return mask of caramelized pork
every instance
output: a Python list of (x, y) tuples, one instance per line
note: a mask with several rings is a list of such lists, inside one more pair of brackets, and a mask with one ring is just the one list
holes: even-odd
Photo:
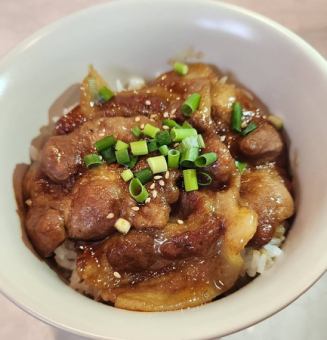
[[(141, 89), (117, 93), (109, 101), (102, 101), (95, 90), (108, 85), (92, 66), (81, 87), (80, 104), (58, 121), (52, 136), (47, 140), (41, 152), (39, 162), (34, 162), (25, 176), (23, 189), (26, 206), (25, 224), (27, 233), (35, 248), (42, 257), (51, 257), (58, 246), (71, 242), (76, 248), (77, 261), (71, 279), (71, 286), (96, 300), (113, 304), (117, 307), (140, 311), (166, 311), (195, 306), (211, 301), (218, 296), (229, 291), (244, 272), (243, 250), (248, 245), (260, 247), (270, 241), (276, 227), (294, 214), (293, 199), (287, 188), (287, 162), (279, 162), (280, 155), (286, 150), (282, 135), (266, 121), (267, 110), (243, 88), (227, 81), (211, 66), (203, 64), (189, 65), (188, 75), (182, 76), (173, 71), (165, 73)], [(183, 167), (158, 174), (144, 185), (149, 195), (147, 200), (137, 204), (129, 192), (129, 184), (120, 177), (125, 167), (116, 163), (86, 168), (82, 158), (87, 154), (97, 152), (93, 143), (109, 135), (128, 143), (139, 139), (130, 132), (132, 128), (150, 124), (164, 130), (163, 122), (165, 118), (173, 119), (181, 125), (186, 121), (202, 134), (205, 144), (201, 152), (215, 152), (218, 160), (201, 171), (212, 177), (212, 184), (187, 193), (183, 181)], [(259, 127), (244, 137), (231, 128), (232, 105), (237, 100), (244, 108), (244, 124), (254, 121)], [(180, 108), (188, 96), (196, 92), (201, 96), (200, 105), (190, 117), (185, 117)], [(133, 173), (148, 167), (147, 157), (161, 154), (155, 151), (138, 158), (137, 164), (132, 169)], [(242, 175), (234, 164), (237, 159), (250, 162)], [(123, 233), (116, 224), (119, 218), (126, 221), (131, 228)], [(168, 148), (182, 147), (172, 142)]]

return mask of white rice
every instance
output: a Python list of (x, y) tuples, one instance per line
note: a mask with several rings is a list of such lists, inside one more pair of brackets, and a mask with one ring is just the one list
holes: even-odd
[(115, 90), (118, 92), (129, 90), (133, 91), (134, 90), (138, 90), (145, 86), (145, 79), (140, 77), (133, 77), (129, 78), (126, 85), (125, 86), (121, 79), (117, 79), (115, 85)]
[(277, 257), (279, 257), (283, 252), (280, 247), (285, 239), (285, 229), (283, 226), (279, 226), (276, 231), (274, 236), (270, 242), (259, 249), (255, 249), (251, 247), (246, 247), (243, 255), (245, 266), (245, 271), (247, 275), (254, 278), (257, 274), (261, 274), (272, 266)]
[(55, 253), (55, 260), (59, 266), (65, 269), (73, 271), (75, 269), (76, 265), (76, 260), (77, 256), (76, 252), (74, 248), (74, 245), (72, 241), (66, 240), (63, 244), (56, 248)]

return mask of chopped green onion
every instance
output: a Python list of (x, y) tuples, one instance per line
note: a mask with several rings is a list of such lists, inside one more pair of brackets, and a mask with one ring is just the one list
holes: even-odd
[(183, 139), (181, 144), (182, 144), (185, 149), (193, 147), (198, 148), (199, 148), (198, 137), (199, 136), (190, 136)]
[(247, 163), (239, 161), (235, 161), (235, 164), (239, 172), (242, 173), (246, 170), (247, 166)]
[(179, 167), (180, 151), (174, 149), (170, 149), (168, 153), (168, 166), (170, 169), (177, 168)]
[(149, 136), (147, 137), (155, 138), (156, 134), (160, 131), (160, 129), (152, 125), (147, 123), (144, 128), (143, 131), (144, 135)]
[(132, 134), (136, 137), (140, 137), (140, 136), (142, 133), (141, 129), (138, 127), (133, 127), (131, 130)]
[(100, 152), (104, 160), (109, 164), (116, 162), (116, 158), (114, 148), (112, 147), (110, 147)]
[(269, 115), (267, 118), (268, 121), (278, 130), (282, 129), (283, 127), (283, 120), (279, 117), (275, 115)]
[(127, 182), (134, 177), (133, 172), (129, 169), (125, 169), (127, 170), (122, 171), (121, 176), (124, 181)]
[(118, 140), (115, 146), (115, 149), (118, 151), (123, 149), (127, 149), (129, 145), (126, 143), (120, 140)]
[(157, 156), (148, 158), (147, 161), (151, 169), (153, 174), (155, 174), (165, 172), (167, 171), (167, 163), (165, 157), (161, 155), (162, 156)]
[(123, 149), (121, 149), (116, 151), (115, 153), (117, 161), (119, 164), (126, 165), (130, 162), (130, 157), (127, 148)]
[(85, 164), (89, 169), (89, 167), (102, 164), (102, 161), (99, 155), (95, 154), (87, 154), (89, 155), (85, 155), (83, 158)]
[(147, 143), (145, 140), (141, 140), (139, 141), (131, 142), (130, 145), (132, 154), (138, 156), (144, 155), (148, 154), (148, 150)]
[(197, 175), (198, 184), (201, 186), (207, 186), (211, 184), (212, 182), (212, 178), (208, 173), (204, 172), (198, 172)]
[(146, 189), (138, 178), (133, 178), (130, 182), (129, 186), (129, 190), (130, 194), (135, 200), (136, 202), (140, 203), (144, 202), (147, 199), (149, 195)]
[(185, 75), (187, 74), (189, 69), (187, 64), (180, 62), (175, 62), (173, 66), (174, 69), (177, 74), (181, 75)]
[(197, 136), (197, 132), (196, 130), (192, 128), (193, 129), (186, 128), (188, 129), (181, 128), (183, 129), (173, 128), (170, 134), (173, 142), (179, 142), (186, 138), (190, 136)]
[(205, 143), (203, 138), (201, 134), (199, 134), (198, 137), (198, 143), (200, 148), (204, 148), (205, 147)]
[(254, 122), (251, 122), (251, 124), (250, 122), (244, 130), (242, 130), (241, 134), (244, 136), (255, 130), (256, 130), (257, 126)]
[(201, 155), (195, 160), (195, 165), (198, 167), (206, 167), (212, 165), (217, 159), (217, 154), (213, 152), (209, 152)]
[(147, 143), (149, 153), (154, 152), (152, 151), (156, 151), (158, 150), (158, 146), (156, 140), (152, 139), (153, 140), (149, 140)]
[(171, 128), (177, 127), (175, 128), (181, 128), (181, 124), (180, 126), (175, 120), (169, 119), (164, 119), (163, 121), (163, 125), (165, 125)]
[(105, 102), (109, 101), (114, 95), (114, 93), (107, 87), (106, 86), (102, 87), (99, 91), (99, 95), (102, 101)]
[(185, 100), (181, 107), (181, 110), (184, 115), (184, 116), (188, 117), (192, 115), (198, 108), (200, 103), (201, 97), (201, 95), (197, 93), (193, 93)]
[(147, 168), (143, 169), (134, 173), (134, 176), (139, 179), (142, 184), (146, 184), (148, 182), (152, 180), (153, 176), (153, 174), (150, 168)]
[(234, 102), (232, 108), (232, 129), (237, 132), (241, 132), (242, 111), (243, 110), (241, 104), (238, 102)]
[(167, 145), (163, 145), (159, 147), (159, 150), (162, 155), (167, 156), (169, 151), (169, 149)]
[(193, 127), (188, 121), (184, 121), (182, 125), (182, 128), (193, 128)]
[(196, 147), (190, 147), (183, 152), (181, 157), (180, 164), (183, 167), (194, 167), (194, 162), (197, 158), (199, 154), (199, 149)]
[(116, 139), (111, 135), (112, 136), (107, 136), (99, 140), (94, 144), (96, 148), (99, 152), (104, 150), (112, 146), (116, 143)]
[(196, 171), (195, 169), (186, 169), (188, 170), (183, 170), (184, 185), (185, 189), (186, 192), (198, 190), (198, 185)]
[(132, 169), (136, 164), (138, 160), (138, 157), (137, 156), (131, 155), (130, 158), (130, 162), (126, 164), (125, 164), (128, 168)]
[(172, 140), (171, 139), (170, 133), (167, 131), (161, 131), (156, 134), (156, 139), (157, 143), (160, 147), (162, 145), (167, 145), (171, 144)]

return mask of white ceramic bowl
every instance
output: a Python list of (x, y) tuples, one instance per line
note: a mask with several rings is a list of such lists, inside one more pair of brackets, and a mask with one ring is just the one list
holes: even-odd
[[(274, 22), (240, 8), (216, 2), (200, 0), (158, 2), (141, 0), (109, 3), (86, 10), (64, 19), (40, 31), (11, 52), (0, 64), (0, 99), (1, 125), (0, 146), (2, 163), (0, 181), (1, 198), (0, 219), (1, 240), (0, 253), (0, 288), (3, 293), (31, 314), (55, 326), (87, 336), (113, 339), (205, 339), (223, 335), (250, 325), (283, 308), (308, 288), (326, 270), (327, 216), (327, 158), (324, 153), (327, 143), (326, 124), (327, 64), (321, 56), (300, 38)], [(284, 254), (271, 269), (242, 289), (223, 299), (200, 307), (182, 311), (161, 313), (139, 313), (116, 309), (93, 301), (75, 292), (59, 280), (55, 273), (33, 255), (21, 240), (21, 231), (13, 193), (12, 176), (15, 164), (29, 161), (28, 150), (31, 139), (38, 134), (39, 128), (46, 123), (49, 107), (63, 91), (83, 78), (88, 64), (92, 63), (111, 81), (116, 77), (125, 78), (131, 74), (152, 77), (158, 72), (168, 68), (167, 59), (190, 47), (203, 52), (203, 61), (217, 65), (223, 70), (232, 72), (264, 101), (272, 111), (284, 117), (291, 144), (291, 158), (296, 157), (297, 163), (294, 169), (298, 183), (297, 192), (297, 216), (284, 248)]]

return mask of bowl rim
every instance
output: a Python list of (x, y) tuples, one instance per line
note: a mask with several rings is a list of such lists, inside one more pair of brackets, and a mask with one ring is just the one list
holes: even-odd
[[(200, 6), (215, 6), (219, 8), (230, 10), (257, 22), (269, 27), (278, 32), (294, 43), (300, 50), (305, 52), (319, 67), (327, 76), (327, 61), (318, 51), (302, 38), (287, 28), (275, 21), (263, 15), (237, 5), (232, 4), (219, 0), (187, 0), (188, 3)], [(5, 70), (7, 65), (15, 58), (25, 51), (31, 48), (41, 39), (50, 33), (55, 31), (59, 26), (87, 13), (104, 8), (118, 6), (132, 6), (137, 3), (133, 0), (113, 0), (99, 4), (90, 6), (73, 12), (60, 18), (41, 28), (31, 35), (24, 39), (0, 58), (0, 71)], [(323, 265), (311, 275), (312, 279), (295, 292), (289, 294), (289, 298), (287, 302), (281, 303), (259, 317), (254, 318), (252, 322), (244, 322), (235, 326), (224, 334), (218, 334), (218, 330), (211, 329), (204, 335), (203, 339), (214, 339), (217, 335), (224, 336), (230, 335), (251, 326), (268, 318), (277, 313), (292, 303), (313, 286), (324, 274), (327, 270), (327, 263)], [(100, 340), (99, 335), (73, 327), (51, 319), (45, 315), (38, 311), (33, 310), (27, 303), (21, 302), (10, 292), (10, 288), (6, 287), (4, 283), (0, 281), (0, 293), (21, 309), (39, 320), (49, 325), (74, 334)], [(166, 0), (164, 1), (158, 1), (156, 5), (162, 3), (174, 5), (177, 2), (186, 4), (186, 0)], [(152, 4), (151, 0), (138, 0), (137, 6), (142, 6)], [(108, 339), (123, 340), (123, 338), (109, 336)]]

